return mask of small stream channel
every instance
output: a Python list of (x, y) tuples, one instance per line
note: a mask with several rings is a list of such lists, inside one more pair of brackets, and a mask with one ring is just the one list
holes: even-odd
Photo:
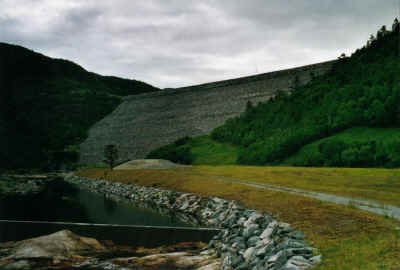
[[(183, 222), (171, 215), (162, 214), (156, 210), (121, 201), (117, 202), (102, 195), (78, 188), (64, 181), (59, 180), (49, 182), (43, 191), (37, 194), (31, 195), (0, 198), (0, 236), (0, 242), (20, 240), (54, 232), (63, 229), (69, 229), (76, 233), (104, 240), (111, 240), (119, 244), (124, 244), (148, 246), (154, 246), (170, 244), (186, 241), (208, 241), (216, 233), (211, 230), (199, 230), (191, 225)], [(74, 223), (86, 223), (84, 224), (72, 224)]]

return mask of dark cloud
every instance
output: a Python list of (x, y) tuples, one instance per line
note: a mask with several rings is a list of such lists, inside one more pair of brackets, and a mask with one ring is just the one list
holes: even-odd
[(350, 53), (364, 44), (370, 34), (383, 24), (390, 24), (398, 12), (398, 0), (268, 0), (216, 0), (195, 1), (181, 0), (164, 1), (160, 0), (144, 1), (117, 0), (113, 1), (85, 0), (0, 0), (0, 41), (19, 44), (52, 56), (70, 59), (95, 72), (143, 80), (160, 87), (174, 87), (230, 78), (264, 72), (327, 60), (335, 58), (342, 52)]

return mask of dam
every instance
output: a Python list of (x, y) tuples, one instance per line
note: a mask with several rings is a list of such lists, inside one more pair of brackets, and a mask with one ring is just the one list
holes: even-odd
[(110, 114), (92, 126), (85, 141), (80, 146), (80, 164), (93, 165), (102, 164), (104, 145), (115, 144), (118, 149), (120, 161), (143, 158), (152, 150), (186, 136), (197, 136), (206, 134), (218, 126), (222, 125), (227, 119), (237, 116), (245, 110), (246, 104), (249, 100), (254, 104), (268, 100), (278, 91), (289, 91), (294, 84), (305, 84), (314, 76), (322, 75), (329, 71), (336, 60), (262, 74), (174, 89), (166, 89), (154, 92), (124, 97), (123, 102)]

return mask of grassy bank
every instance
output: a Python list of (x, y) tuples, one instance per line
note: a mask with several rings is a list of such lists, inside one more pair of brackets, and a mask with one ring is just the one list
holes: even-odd
[(221, 143), (214, 140), (209, 136), (202, 136), (193, 138), (186, 137), (179, 139), (173, 143), (159, 148), (149, 153), (147, 158), (163, 159), (167, 159), (176, 163), (200, 165), (220, 165), (235, 164), (237, 159), (238, 152), (238, 148), (228, 143)]
[(208, 136), (204, 136), (193, 138), (189, 143), (193, 157), (193, 164), (196, 165), (202, 164), (205, 165), (218, 165), (235, 164), (237, 157), (237, 147), (229, 144), (221, 143), (217, 142), (213, 140)]
[[(382, 128), (354, 127), (305, 145), (298, 151), (281, 162), (274, 164), (276, 165), (312, 167), (352, 167), (356, 168), (363, 167), (383, 167), (390, 168), (399, 167), (400, 161), (400, 128)], [(219, 142), (215, 140), (210, 136), (202, 136), (200, 137), (188, 138), (182, 143), (171, 144), (160, 148), (152, 152), (151, 158), (156, 158), (169, 159), (178, 163), (182, 160), (187, 160), (189, 164), (198, 165), (233, 165), (238, 163), (238, 156), (243, 149), (239, 146), (228, 143)]]
[[(325, 193), (373, 200), (385, 204), (389, 204), (400, 206), (400, 169), (351, 168), (332, 168), (288, 167), (268, 167), (246, 166), (227, 165), (225, 166), (193, 166), (169, 170), (136, 170), (134, 175), (130, 176), (138, 180), (143, 179), (147, 181), (157, 181), (157, 179), (173, 179), (181, 181), (194, 180), (202, 181), (211, 180), (215, 182), (223, 180), (236, 181), (249, 181), (257, 183), (263, 183), (281, 186), (321, 192)], [(101, 174), (101, 170), (86, 170), (84, 171), (94, 173), (97, 175)], [(117, 171), (113, 174), (120, 175), (125, 175), (125, 173)]]
[[(374, 181), (377, 186), (383, 181), (388, 188), (382, 190), (394, 197), (389, 201), (396, 201), (394, 195), (389, 191), (390, 179), (395, 180), (400, 171), (361, 169), (326, 169), (303, 168), (220, 166), (195, 166), (171, 170), (136, 170), (116, 171), (109, 173), (101, 169), (90, 169), (79, 171), (78, 175), (95, 178), (105, 177), (109, 180), (151, 186), (155, 186), (195, 193), (206, 196), (217, 196), (235, 200), (248, 207), (271, 213), (280, 220), (288, 222), (305, 233), (309, 242), (320, 250), (324, 257), (323, 262), (317, 269), (399, 269), (400, 265), (400, 232), (395, 229), (400, 224), (388, 218), (378, 216), (354, 209), (299, 196), (280, 192), (258, 189), (241, 185), (234, 182), (229, 183), (217, 180), (224, 178), (245, 179), (255, 181), (273, 181), (282, 185), (293, 186), (311, 189), (320, 185), (333, 192), (345, 192), (347, 183), (356, 182), (352, 185), (354, 192), (372, 189)], [(398, 186), (392, 186), (391, 190), (399, 192)], [(379, 197), (383, 200), (384, 196), (380, 193)], [(365, 180), (369, 183), (363, 184)]]
[(378, 128), (356, 127), (347, 130), (303, 146), (299, 151), (282, 162), (283, 164), (299, 166), (327, 166), (350, 167), (398, 167), (400, 162), (400, 152), (399, 148), (400, 142), (400, 128)]

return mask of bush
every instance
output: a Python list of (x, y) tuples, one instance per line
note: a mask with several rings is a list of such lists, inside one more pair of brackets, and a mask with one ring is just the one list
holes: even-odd
[(185, 144), (191, 140), (188, 136), (183, 138), (179, 139), (172, 144), (161, 147), (150, 152), (147, 156), (147, 158), (158, 159), (164, 159), (169, 160), (176, 163), (183, 164), (192, 164), (194, 158), (189, 146)]
[(329, 166), (341, 166), (343, 163), (342, 157), (342, 153), (346, 146), (344, 142), (340, 140), (330, 140), (320, 144), (318, 149), (321, 155), (324, 165)]

